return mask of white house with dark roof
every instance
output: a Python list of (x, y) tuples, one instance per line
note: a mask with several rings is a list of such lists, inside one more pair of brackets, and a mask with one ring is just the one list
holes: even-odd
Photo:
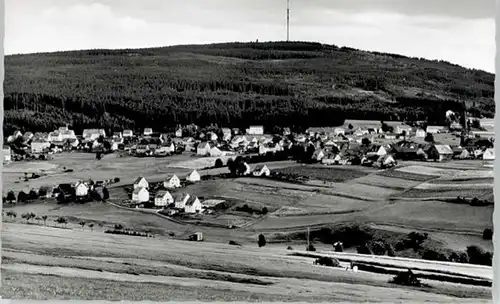
[(265, 165), (257, 165), (253, 172), (251, 173), (255, 176), (270, 176), (270, 172), (269, 168)]
[(124, 130), (122, 134), (122, 135), (124, 138), (133, 137), (133, 131), (128, 129), (126, 130)]
[(143, 135), (148, 136), (152, 135), (153, 133), (153, 132), (152, 128), (144, 128), (143, 133)]
[(180, 209), (184, 209), (184, 208), (190, 197), (190, 195), (186, 193), (177, 193), (174, 198), (175, 208)]
[(133, 185), (134, 187), (134, 189), (141, 187), (146, 189), (149, 188), (149, 184), (145, 178), (141, 176), (135, 180)]
[(495, 152), (494, 148), (486, 148), (482, 155), (484, 161), (485, 160), (495, 160)]
[(175, 174), (171, 176), (169, 176), (165, 179), (163, 184), (164, 188), (170, 189), (179, 188), (181, 187), (180, 179)]
[(174, 203), (174, 200), (170, 192), (163, 190), (161, 190), (157, 192), (154, 199), (155, 206), (162, 207), (164, 207)]
[(202, 208), (202, 206), (200, 201), (197, 196), (193, 196), (189, 197), (185, 204), (184, 208), (184, 212), (187, 213), (194, 213), (201, 212)]
[(198, 170), (194, 170), (186, 177), (186, 181), (193, 182), (197, 182), (201, 180), (201, 176), (200, 175), (197, 171)]
[(142, 203), (149, 202), (149, 192), (146, 188), (142, 187), (139, 187), (135, 188), (132, 194), (132, 201), (138, 203)]

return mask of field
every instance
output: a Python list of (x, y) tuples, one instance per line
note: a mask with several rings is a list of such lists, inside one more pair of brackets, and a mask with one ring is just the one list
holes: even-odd
[[(388, 283), (390, 276), (364, 272), (353, 273), (321, 266), (313, 266), (310, 258), (289, 256), (285, 249), (251, 246), (238, 247), (208, 242), (198, 243), (155, 239), (146, 239), (137, 244), (132, 243), (126, 236), (110, 236), (103, 233), (15, 224), (5, 224), (3, 231), (2, 295), (7, 298), (58, 299), (68, 299), (141, 300), (265, 300), (284, 301), (288, 300), (313, 302), (326, 301), (429, 301), (436, 303), (486, 302), (490, 297), (490, 289), (485, 287), (459, 286), (442, 282), (428, 281), (432, 288), (409, 288), (397, 287)], [(136, 283), (141, 283), (141, 288), (132, 288)]]
[[(6, 174), (12, 176), (4, 184), (4, 188), (33, 187), (39, 184), (54, 184), (71, 179), (95, 177), (104, 178), (120, 177), (121, 181), (110, 188), (111, 202), (117, 202), (118, 197), (126, 197), (124, 187), (130, 185), (137, 176), (144, 175), (149, 182), (162, 181), (167, 174), (176, 173), (182, 178), (196, 166), (202, 176), (209, 175), (213, 177), (178, 190), (206, 199), (221, 199), (232, 203), (228, 209), (191, 219), (179, 218), (170, 219), (153, 211), (121, 208), (110, 203), (98, 203), (60, 205), (50, 201), (3, 206), (5, 211), (14, 210), (19, 215), (28, 211), (48, 216), (47, 227), (33, 223), (27, 225), (25, 220), (4, 218), (5, 231), (22, 231), (18, 236), (19, 240), (8, 233), (3, 235), (3, 251), (7, 252), (2, 279), (8, 294), (28, 294), (36, 298), (48, 297), (55, 290), (42, 291), (51, 283), (61, 283), (61, 296), (75, 294), (91, 299), (90, 290), (85, 284), (96, 277), (102, 284), (90, 283), (110, 300), (131, 295), (133, 282), (145, 282), (152, 299), (216, 299), (217, 294), (226, 299), (301, 299), (308, 301), (364, 300), (361, 290), (370, 290), (370, 300), (382, 296), (381, 288), (394, 290), (394, 297), (408, 297), (412, 294), (434, 302), (445, 301), (444, 295), (458, 296), (454, 285), (448, 284), (425, 291), (407, 290), (386, 285), (387, 275), (361, 272), (354, 278), (351, 272), (325, 270), (325, 280), (317, 276), (319, 270), (311, 271), (311, 259), (286, 256), (285, 248), (289, 245), (303, 248), (305, 239), (296, 237), (297, 232), (354, 223), (367, 225), (378, 231), (403, 236), (413, 231), (427, 232), (436, 249), (463, 251), (468, 245), (478, 245), (489, 251), (493, 250), (493, 243), (482, 239), (482, 229), (492, 227), (493, 206), (478, 207), (444, 202), (445, 197), (492, 197), (492, 169), (484, 167), (483, 162), (414, 163), (405, 161), (396, 168), (383, 171), (359, 167), (300, 165), (290, 162), (265, 163), (271, 170), (309, 176), (310, 180), (301, 184), (254, 177), (222, 178), (218, 174), (228, 172), (227, 168), (207, 169), (197, 166), (203, 159), (186, 155), (156, 159), (107, 156), (98, 163), (91, 155), (74, 154), (65, 160), (63, 155), (44, 163), (47, 175), (37, 180), (15, 183), (29, 168), (6, 167)], [(104, 230), (111, 228), (121, 223), (125, 228), (154, 234), (155, 238), (138, 240), (132, 237), (103, 234)], [(221, 252), (230, 252), (238, 257), (223, 260), (204, 260), (200, 253), (214, 255)], [(205, 243), (190, 243), (182, 241), (195, 232), (203, 232)], [(268, 209), (268, 214), (251, 214), (236, 209), (246, 204), (255, 210)], [(54, 219), (64, 215), (69, 221), (67, 229), (55, 228)], [(257, 247), (256, 239), (263, 232), (268, 240), (265, 253)], [(19, 287), (22, 281), (35, 282), (41, 275), (46, 279), (34, 287)], [(329, 252), (333, 249), (331, 244), (323, 244), (316, 240), (317, 249)], [(470, 296), (482, 298), (486, 291), (475, 286)], [(248, 283), (253, 280), (272, 281), (272, 285)], [(60, 173), (63, 166), (74, 169), (72, 173)], [(244, 246), (226, 246), (231, 239)], [(189, 291), (195, 285), (198, 291), (190, 297)], [(106, 295), (106, 288), (120, 288)], [(92, 257), (90, 262), (73, 256)], [(236, 274), (227, 274), (236, 268), (243, 269)], [(96, 224), (92, 233), (88, 227), (88, 223)], [(87, 225), (82, 230), (79, 221), (85, 221)], [(237, 227), (233, 229), (224, 228), (229, 224)], [(291, 289), (291, 296), (282, 296)], [(73, 241), (83, 246), (73, 247)], [(69, 289), (78, 285), (78, 291)], [(346, 248), (349, 253), (356, 249)]]

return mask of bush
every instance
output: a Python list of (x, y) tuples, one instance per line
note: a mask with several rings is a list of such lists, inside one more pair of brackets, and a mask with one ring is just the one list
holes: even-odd
[(261, 212), (264, 216), (265, 215), (269, 212), (268, 211), (267, 207), (263, 207)]
[(370, 244), (371, 250), (375, 255), (385, 255), (386, 251), (385, 245), (383, 242), (379, 241), (375, 241)]
[(423, 252), (422, 257), (422, 258), (426, 260), (443, 261), (447, 261), (449, 260), (447, 256), (441, 252), (439, 252), (435, 250), (430, 249), (427, 249)]
[(406, 248), (411, 248), (415, 250), (422, 248), (422, 245), (427, 238), (428, 238), (428, 234), (426, 233), (412, 232), (408, 234), (406, 241)]
[(386, 244), (386, 249), (387, 255), (391, 257), (395, 257), (396, 256), (394, 248), (391, 244)]
[(216, 168), (220, 168), (224, 166), (223, 163), (223, 162), (219, 157), (215, 162), (215, 166)]
[(369, 247), (365, 244), (363, 245), (357, 246), (357, 253), (359, 254), (363, 254), (372, 255), (372, 252)]
[(493, 234), (493, 230), (489, 228), (485, 228), (487, 229), (484, 229), (483, 234), (483, 239), (486, 240), (492, 240)]
[(422, 285), (420, 281), (417, 277), (411, 270), (406, 271), (408, 272), (401, 272), (396, 275), (390, 282), (396, 284), (406, 286), (411, 286), (418, 287), (422, 286)]
[(231, 240), (229, 241), (229, 245), (241, 246), (241, 244), (235, 241)]
[(339, 267), (340, 265), (339, 261), (337, 259), (328, 257), (321, 257), (317, 259), (316, 259), (314, 263), (319, 265), (331, 267)]
[(292, 246), (288, 246), (287, 249), (288, 250), (293, 250), (293, 247)]
[(468, 246), (466, 250), (467, 254), (469, 258), (469, 263), (473, 264), (491, 266), (492, 264), (492, 254), (489, 252), (485, 252), (481, 247), (477, 246)]
[(116, 177), (114, 179), (114, 183), (116, 183), (120, 182), (120, 178)]
[(334, 243), (333, 245), (335, 252), (343, 252), (343, 244), (344, 243), (338, 242)]
[(260, 234), (258, 238), (258, 246), (260, 247), (264, 247), (266, 244), (266, 240), (264, 235), (262, 234)]

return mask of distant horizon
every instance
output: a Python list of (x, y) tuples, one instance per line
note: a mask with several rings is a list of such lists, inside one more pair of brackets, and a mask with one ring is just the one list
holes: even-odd
[(64, 53), (69, 53), (73, 52), (107, 50), (113, 51), (122, 50), (138, 50), (157, 49), (173, 47), (188, 46), (202, 46), (206, 45), (229, 44), (233, 43), (237, 44), (250, 43), (318, 43), (322, 45), (333, 46), (341, 48), (349, 48), (364, 52), (375, 53), (384, 53), (386, 54), (403, 56), (408, 58), (431, 61), (440, 61), (459, 66), (465, 69), (481, 71), (495, 75), (495, 72), (493, 72), (482, 69), (467, 67), (455, 62), (444, 59), (434, 58), (418, 57), (399, 53), (362, 49), (357, 48), (346, 45), (340, 45), (316, 41), (292, 40), (288, 41), (284, 40), (268, 41), (255, 41), (224, 41), (205, 43), (177, 44), (141, 47), (105, 48), (93, 48), (73, 49), (69, 49), (50, 51), (46, 51), (23, 53), (19, 53), (5, 54), (5, 56), (41, 55), (43, 54)]

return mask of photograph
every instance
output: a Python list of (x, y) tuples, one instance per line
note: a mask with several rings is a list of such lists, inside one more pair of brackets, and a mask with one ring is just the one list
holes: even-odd
[(493, 236), (495, 137), (495, 0), (419, 0), (5, 0), (1, 269), (0, 298), (20, 300), (52, 300), (361, 303), (493, 303)]

